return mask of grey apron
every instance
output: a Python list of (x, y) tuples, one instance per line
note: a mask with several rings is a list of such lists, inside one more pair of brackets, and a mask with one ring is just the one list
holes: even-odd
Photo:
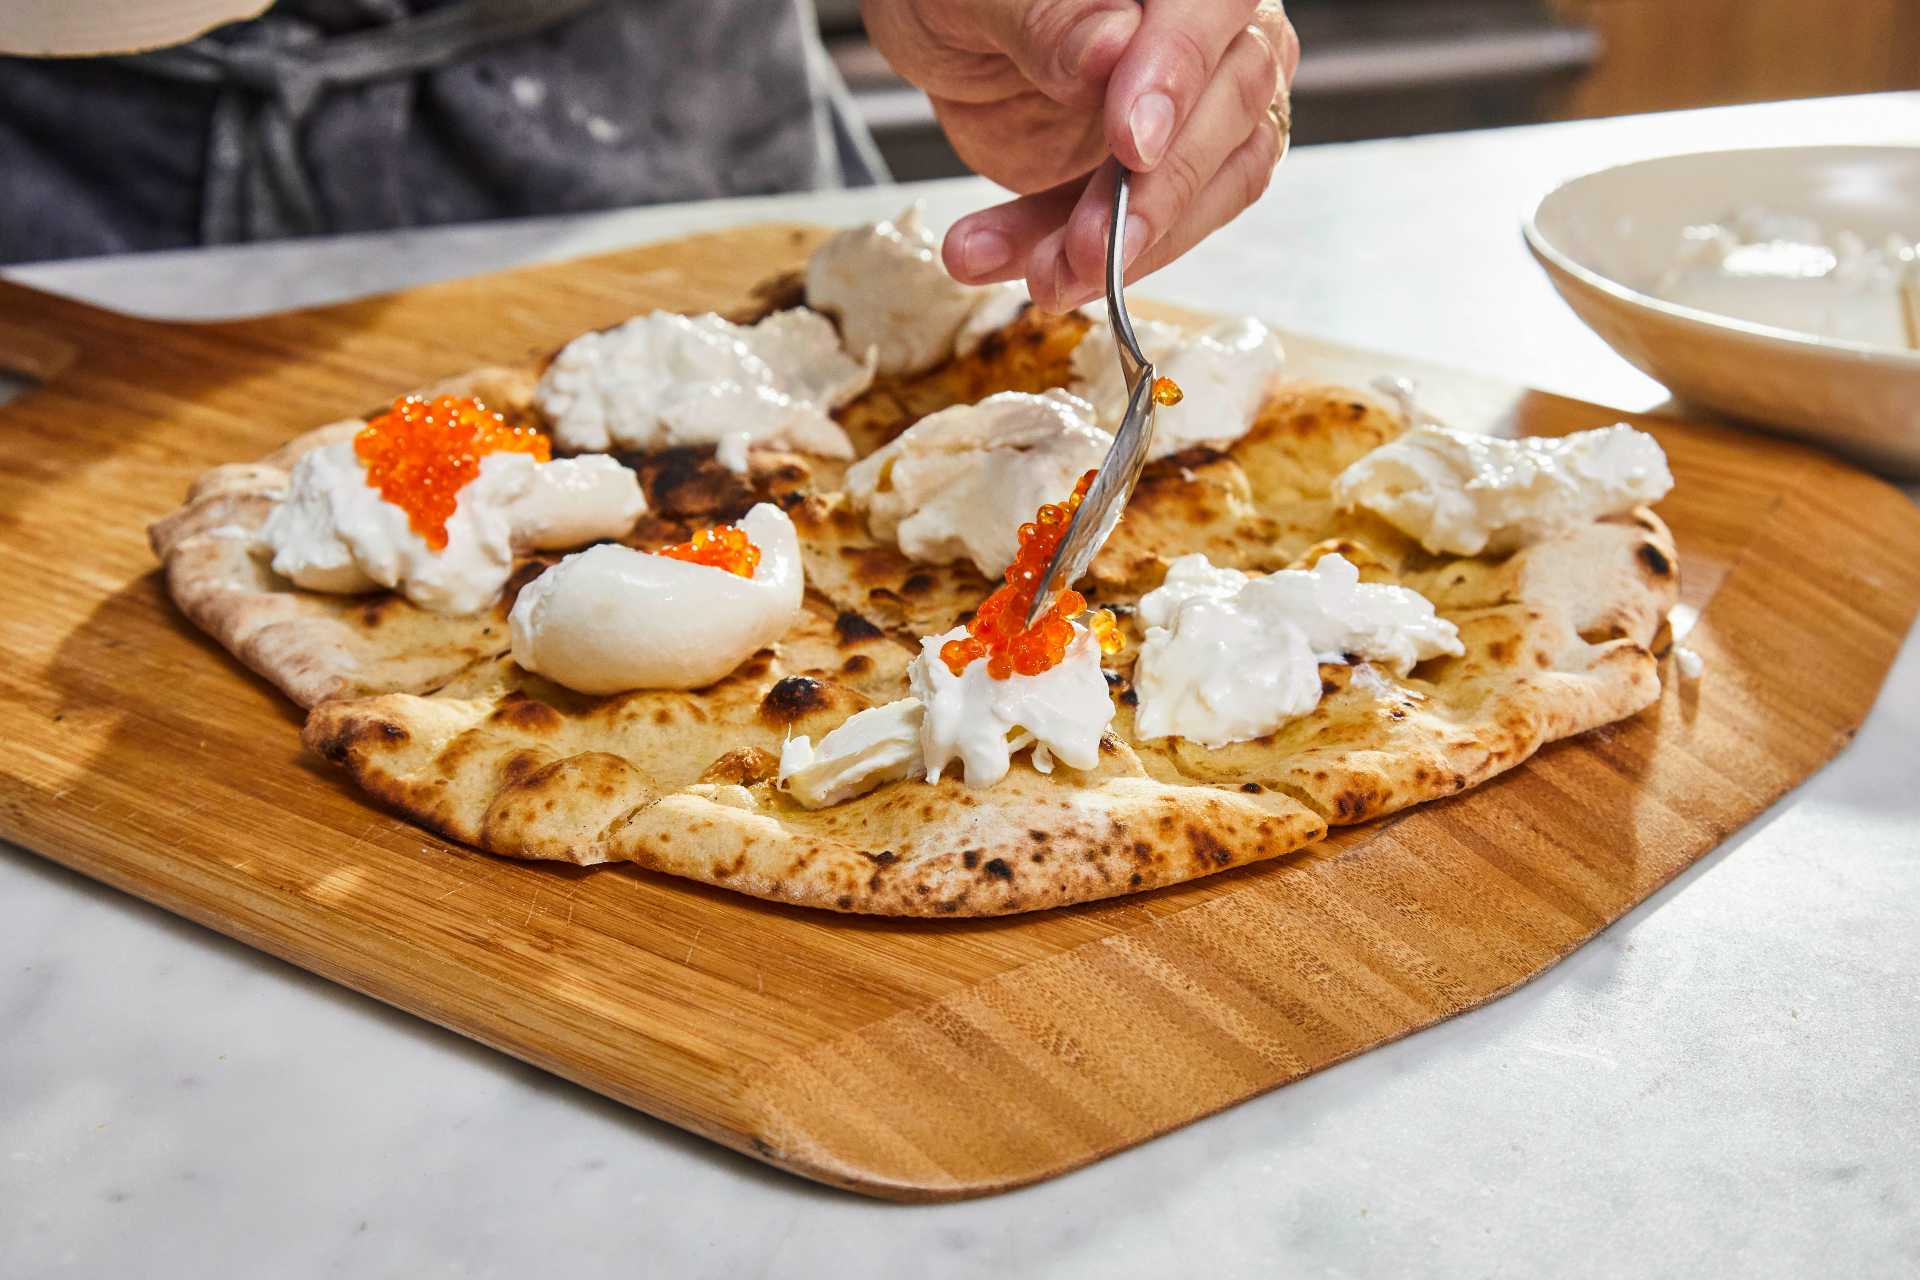
[(284, 0), (263, 17), (170, 49), (124, 59), (53, 61), (0, 58), (0, 262), (311, 234), (359, 231), (867, 183), (886, 176), (818, 42), (808, 0)]

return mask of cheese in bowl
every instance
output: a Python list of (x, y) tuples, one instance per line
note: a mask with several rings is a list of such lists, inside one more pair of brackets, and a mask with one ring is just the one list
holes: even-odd
[(1576, 178), (1543, 196), (1523, 228), (1529, 247), (1569, 306), (1606, 343), (1688, 405), (1822, 441), (1889, 471), (1920, 475), (1920, 310), (1914, 243), (1920, 236), (1920, 146), (1824, 146), (1754, 149), (1669, 156), (1605, 169)]
[[(1888, 234), (1873, 240), (1849, 228), (1826, 225), (1812, 217), (1749, 206), (1715, 222), (1687, 226), (1682, 234), (1672, 263), (1651, 288), (1652, 295), (1669, 302), (1746, 321), (1834, 340), (1900, 350), (1920, 346), (1920, 316), (1908, 303), (1920, 286), (1920, 239), (1902, 234)], [(1920, 213), (1916, 213), (1916, 235), (1920, 235)]]

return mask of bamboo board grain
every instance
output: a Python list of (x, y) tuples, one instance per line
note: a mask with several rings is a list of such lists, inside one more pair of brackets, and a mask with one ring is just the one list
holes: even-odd
[[(205, 466), (258, 455), (297, 431), (478, 363), (519, 360), (644, 307), (724, 308), (812, 243), (807, 229), (768, 226), (258, 320), (195, 326), (148, 323), (0, 286), (0, 357), (50, 379), (0, 414), (0, 834), (127, 891), (770, 1163), (828, 1183), (897, 1199), (942, 1199), (997, 1191), (1068, 1170), (1489, 1000), (1538, 974), (1628, 910), (1830, 757), (1865, 716), (1920, 602), (1920, 514), (1894, 489), (1808, 449), (1707, 426), (1641, 421), (1668, 448), (1679, 486), (1662, 508), (1681, 545), (1685, 638), (1707, 665), (1637, 719), (1556, 747), (1483, 789), (1330, 840), (1295, 856), (1152, 894), (1024, 917), (943, 922), (839, 917), (773, 905), (622, 866), (588, 870), (507, 863), (452, 845), (365, 804), (337, 773), (300, 753), (297, 711), (175, 615), (142, 535)], [(1618, 419), (1602, 408), (1296, 339), (1295, 368), (1347, 380), (1412, 372), (1441, 412), (1461, 422), (1550, 433)]]

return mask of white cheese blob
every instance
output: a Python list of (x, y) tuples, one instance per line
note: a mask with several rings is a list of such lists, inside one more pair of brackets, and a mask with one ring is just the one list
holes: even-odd
[(1163, 584), (1141, 599), (1136, 616), (1146, 631), (1135, 669), (1136, 729), (1142, 740), (1177, 735), (1211, 748), (1257, 738), (1316, 708), (1322, 695), (1318, 665), (1364, 659), (1403, 675), (1425, 658), (1464, 653), (1455, 625), (1437, 616), (1431, 603), (1409, 588), (1360, 582), (1357, 568), (1340, 555), (1325, 555), (1311, 571), (1290, 570), (1255, 576), (1213, 566), (1203, 554), (1175, 559)]
[(410, 527), (408, 513), (372, 488), (350, 440), (308, 451), (295, 462), (286, 490), (261, 527), (259, 539), (274, 572), (309, 590), (344, 593), (396, 588), (418, 606), (443, 614), (468, 614), (491, 604), (509, 578), (517, 552), (570, 547), (627, 534), (647, 507), (636, 474), (613, 459), (602, 456), (539, 462), (525, 453), (499, 452), (483, 457), (476, 476), (458, 492), (456, 509), (447, 521), (447, 545), (436, 552)]
[(837, 804), (866, 793), (886, 783), (925, 773), (921, 745), (923, 706), (917, 698), (906, 698), (859, 712), (825, 735), (815, 747), (806, 736), (789, 738), (782, 747), (776, 785), (806, 808), (815, 809)]
[(1738, 319), (1817, 336), (1904, 350), (1909, 346), (1901, 298), (1902, 280), (1920, 278), (1920, 245), (1891, 235), (1876, 246), (1849, 230), (1827, 230), (1814, 219), (1757, 208), (1742, 210), (1724, 222), (1686, 228), (1676, 260), (1651, 287), (1653, 297)]
[(983, 658), (955, 676), (938, 654), (944, 643), (967, 635), (963, 627), (922, 641), (922, 652), (909, 666), (910, 697), (859, 712), (813, 744), (805, 737), (789, 739), (783, 747), (776, 785), (805, 807), (820, 808), (854, 798), (888, 782), (919, 776), (937, 783), (945, 769), (958, 758), (967, 787), (988, 788), (1004, 778), (1015, 754), (1030, 747), (1035, 770), (1050, 773), (1056, 757), (1076, 769), (1091, 769), (1098, 764), (1099, 743), (1114, 714), (1096, 639), (1076, 623), (1075, 634), (1061, 663), (1039, 675), (992, 679)]
[[(1163, 457), (1197, 445), (1223, 447), (1245, 435), (1283, 366), (1285, 354), (1276, 336), (1257, 319), (1226, 320), (1198, 334), (1156, 321), (1135, 322), (1135, 336), (1159, 375), (1173, 379), (1184, 393), (1179, 404), (1158, 409), (1149, 459)], [(1118, 364), (1113, 334), (1105, 319), (1098, 319), (1072, 353), (1073, 390), (1094, 404), (1098, 424), (1116, 431), (1124, 418), (1130, 394)]]
[(753, 577), (614, 545), (602, 545), (567, 557), (522, 589), (510, 614), (513, 659), (524, 668), (585, 694), (608, 694), (643, 688), (699, 688), (722, 678), (750, 656), (778, 640), (800, 616), (804, 581), (797, 538), (788, 516), (776, 507), (763, 503), (752, 508), (738, 525), (762, 554)]
[(644, 450), (683, 445), (716, 445), (729, 437), (736, 454), (749, 444), (845, 458), (853, 456), (851, 442), (829, 413), (865, 390), (872, 378), (872, 366), (847, 357), (829, 321), (813, 312), (797, 309), (776, 313), (751, 326), (735, 325), (714, 314), (687, 316), (662, 310), (638, 316), (615, 328), (579, 336), (558, 353), (538, 384), (535, 400), (552, 425), (554, 442), (570, 451)]
[(715, 459), (721, 466), (738, 475), (747, 475), (750, 469), (750, 450), (753, 440), (751, 432), (735, 431), (722, 435), (715, 447)]
[(844, 348), (855, 355), (876, 358), (879, 373), (890, 375), (918, 373), (975, 348), (986, 334), (1012, 321), (1026, 304), (1025, 294), (1013, 285), (969, 286), (952, 279), (941, 261), (936, 238), (922, 223), (922, 207), (917, 201), (895, 218), (841, 231), (823, 244), (810, 259), (804, 280), (808, 307), (838, 316)]
[(1392, 401), (1407, 428), (1428, 425), (1444, 425), (1443, 421), (1420, 402), (1418, 385), (1412, 378), (1396, 375), (1378, 375), (1368, 383), (1372, 389)]
[(1358, 459), (1336, 479), (1332, 494), (1342, 508), (1368, 508), (1422, 544), (1431, 553), (1460, 555), (1501, 554), (1664, 497), (1673, 484), (1664, 453), (1653, 437), (1623, 424), (1555, 438), (1498, 438), (1444, 427), (1422, 426)]
[(1113, 438), (1090, 422), (1091, 406), (1064, 391), (1043, 394), (999, 393), (975, 404), (954, 406), (929, 415), (847, 471), (845, 487), (876, 537), (895, 541), (906, 555), (929, 564), (969, 559), (984, 576), (997, 580), (1019, 552), (1018, 530), (1043, 503), (1065, 501), (1083, 472), (1101, 465)]
[(928, 780), (937, 782), (943, 771), (957, 759), (962, 765), (965, 785), (975, 788), (991, 787), (1005, 776), (1015, 753), (1032, 745), (1034, 767), (1048, 773), (1054, 756), (1075, 769), (1089, 770), (1098, 764), (1099, 743), (1115, 711), (1101, 667), (1099, 643), (1086, 628), (1074, 624), (1074, 637), (1060, 663), (1036, 676), (1013, 674), (1001, 681), (989, 676), (987, 659), (975, 660), (956, 677), (939, 655), (943, 644), (967, 635), (964, 627), (922, 640), (922, 651), (909, 666), (909, 688), (924, 708), (920, 746)]

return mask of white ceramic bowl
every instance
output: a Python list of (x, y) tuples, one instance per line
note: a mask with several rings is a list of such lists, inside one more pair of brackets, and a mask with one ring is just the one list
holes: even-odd
[(1920, 475), (1920, 353), (1867, 346), (1756, 324), (1658, 300), (1646, 293), (1671, 261), (1686, 226), (1717, 221), (1749, 206), (1814, 217), (1832, 229), (1849, 229), (1875, 240), (1889, 234), (1920, 237), (1920, 148), (1833, 146), (1698, 153), (1650, 160), (1595, 172), (1562, 185), (1542, 199), (1524, 225), (1527, 242), (1565, 300), (1586, 324), (1628, 360), (1665, 385), (1676, 397), (1726, 414), (1826, 442), (1890, 471)]

